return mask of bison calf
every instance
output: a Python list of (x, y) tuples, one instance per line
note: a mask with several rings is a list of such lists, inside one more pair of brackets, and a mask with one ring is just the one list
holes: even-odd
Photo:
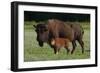
[(70, 50), (68, 48), (70, 40), (66, 38), (56, 38), (51, 40), (51, 44), (54, 48), (55, 55), (56, 54), (58, 54), (59, 50), (64, 47), (67, 51), (68, 54)]

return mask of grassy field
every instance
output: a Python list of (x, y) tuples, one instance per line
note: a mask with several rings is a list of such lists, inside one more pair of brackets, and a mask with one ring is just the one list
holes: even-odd
[[(24, 60), (25, 62), (29, 61), (27, 62), (36, 61), (43, 61), (47, 60), (45, 61), (50, 60), (67, 60), (74, 59), (72, 60), (77, 59), (85, 59), (90, 58), (90, 26), (89, 22), (81, 22), (82, 28), (83, 26), (84, 32), (83, 40), (85, 44), (84, 48), (85, 46), (85, 52), (83, 55), (81, 52), (81, 48), (79, 44), (77, 42), (77, 46), (75, 52), (71, 55), (72, 54), (67, 54), (66, 49), (62, 48), (59, 53), (60, 54), (55, 55), (54, 52), (54, 51), (49, 45), (45, 43), (43, 47), (41, 47), (39, 46), (37, 41), (36, 40), (36, 36), (37, 36), (32, 24), (36, 24), (37, 23), (30, 21), (32, 22), (27, 22), (29, 21), (25, 22), (24, 31)], [(70, 47), (72, 47), (71, 44)]]

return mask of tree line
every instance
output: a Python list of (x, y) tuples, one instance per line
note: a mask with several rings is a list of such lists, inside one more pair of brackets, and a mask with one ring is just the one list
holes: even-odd
[(33, 20), (37, 22), (42, 21), (47, 21), (49, 19), (59, 19), (63, 21), (77, 21), (82, 22), (86, 21), (89, 22), (90, 20), (90, 14), (81, 14), (69, 13), (65, 13), (51, 12), (34, 12), (28, 11), (24, 11), (24, 21), (33, 21)]

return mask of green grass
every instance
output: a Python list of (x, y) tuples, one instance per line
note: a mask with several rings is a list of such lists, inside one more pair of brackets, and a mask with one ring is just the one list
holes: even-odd
[[(24, 31), (24, 61), (38, 61), (53, 60), (67, 60), (74, 59), (72, 60), (77, 59), (85, 59), (90, 58), (90, 27), (88, 22), (83, 22), (81, 23), (84, 30), (85, 31), (84, 34), (83, 40), (85, 44), (85, 52), (83, 55), (81, 52), (81, 48), (79, 44), (77, 42), (77, 46), (75, 51), (74, 54), (70, 55), (72, 54), (67, 54), (66, 49), (62, 48), (59, 53), (60, 54), (55, 55), (54, 52), (53, 48), (52, 48), (47, 44), (45, 43), (43, 47), (41, 47), (39, 46), (37, 41), (36, 40), (36, 36), (37, 36), (35, 31), (32, 25), (30, 24), (33, 22), (25, 22)], [(71, 44), (70, 47), (72, 47)], [(33, 24), (35, 24), (34, 22)], [(29, 24), (31, 25), (28, 25)]]

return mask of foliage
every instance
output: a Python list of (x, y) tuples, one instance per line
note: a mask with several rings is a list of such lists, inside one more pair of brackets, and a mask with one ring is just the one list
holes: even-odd
[(23, 20), (27, 21), (31, 21), (35, 20), (36, 22), (43, 21), (47, 21), (49, 19), (53, 19), (51, 18), (55, 19), (53, 18), (58, 19), (59, 19), (63, 21), (82, 21), (80, 22), (85, 21), (90, 21), (90, 15), (88, 14), (83, 14), (69, 13), (63, 13), (49, 12), (37, 12), (25, 11), (24, 13), (24, 17), (25, 19)]

